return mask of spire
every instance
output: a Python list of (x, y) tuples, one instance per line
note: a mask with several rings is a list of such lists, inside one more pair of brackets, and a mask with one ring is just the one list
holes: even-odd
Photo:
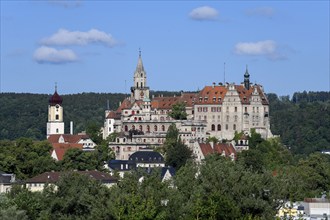
[(248, 71), (248, 65), (246, 65), (246, 71), (244, 75), (244, 77), (249, 77), (250, 75)]
[(141, 53), (141, 49), (139, 47), (139, 54), (138, 63), (136, 69), (137, 73), (138, 72), (144, 71), (144, 69), (142, 61)]
[(246, 64), (246, 71), (244, 75), (244, 86), (248, 91), (250, 88), (250, 75), (248, 71), (248, 67)]

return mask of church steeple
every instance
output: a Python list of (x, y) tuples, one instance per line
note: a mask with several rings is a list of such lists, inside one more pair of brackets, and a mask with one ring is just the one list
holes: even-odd
[(138, 61), (135, 72), (134, 71), (134, 76), (133, 81), (134, 79), (134, 84), (132, 88), (131, 86), (131, 100), (132, 102), (136, 100), (143, 100), (145, 96), (146, 97), (149, 98), (149, 87), (147, 87), (147, 80), (146, 73), (144, 69), (143, 63), (142, 61), (141, 50), (139, 50), (139, 54)]
[(47, 132), (47, 139), (50, 135), (57, 134), (64, 134), (64, 130), (63, 113), (63, 109), (62, 104), (63, 100), (61, 96), (57, 93), (57, 84), (55, 84), (55, 91), (53, 95), (49, 98), (48, 113)]
[(139, 56), (137, 65), (136, 70), (136, 72), (144, 72), (144, 69), (141, 55), (141, 51), (139, 48)]
[(246, 64), (246, 71), (244, 75), (244, 86), (248, 91), (250, 87), (250, 75), (248, 71), (248, 67)]

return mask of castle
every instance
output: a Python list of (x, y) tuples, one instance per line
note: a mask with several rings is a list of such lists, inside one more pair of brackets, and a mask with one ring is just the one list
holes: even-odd
[[(179, 134), (182, 141), (193, 150), (200, 143), (205, 143), (208, 137), (215, 137), (220, 140), (232, 140), (234, 136), (235, 132), (242, 132), (246, 135), (249, 135), (251, 129), (255, 129), (264, 138), (272, 137), (269, 120), (269, 103), (261, 85), (254, 84), (250, 83), (250, 75), (247, 68), (244, 77), (244, 82), (239, 85), (226, 83), (224, 85), (220, 83), (209, 86), (205, 86), (201, 91), (194, 93), (183, 93), (179, 96), (169, 97), (149, 97), (149, 88), (147, 85), (147, 75), (142, 61), (141, 52), (139, 52), (138, 62), (135, 70), (133, 79), (134, 83), (131, 89), (131, 95), (123, 100), (120, 104), (117, 110), (113, 111), (106, 110), (103, 131), (103, 139), (115, 132), (120, 134), (115, 141), (108, 144), (116, 153), (117, 159), (127, 159), (132, 153), (141, 149), (153, 146), (159, 146), (164, 143), (166, 134), (170, 125), (174, 123), (179, 130)], [(187, 116), (187, 120), (176, 120), (168, 115), (172, 110), (172, 106), (179, 103), (184, 103)]]

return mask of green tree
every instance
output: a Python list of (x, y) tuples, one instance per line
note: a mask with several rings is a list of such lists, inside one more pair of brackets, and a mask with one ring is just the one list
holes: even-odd
[(172, 106), (171, 112), (168, 115), (174, 119), (179, 120), (183, 120), (187, 119), (187, 114), (185, 108), (186, 107), (184, 103), (177, 103), (173, 105)]
[(83, 151), (79, 149), (74, 148), (72, 149), (67, 150), (61, 162), (61, 166), (62, 170), (78, 170), (82, 171), (87, 170), (94, 170), (98, 168), (99, 164), (97, 157), (96, 150), (95, 152), (89, 151)]
[(181, 140), (179, 136), (179, 132), (175, 125), (176, 124), (171, 124), (168, 130), (166, 137), (165, 144), (164, 142), (165, 158), (166, 164), (173, 167), (177, 170), (181, 167), (189, 160), (193, 158), (193, 156), (192, 152)]

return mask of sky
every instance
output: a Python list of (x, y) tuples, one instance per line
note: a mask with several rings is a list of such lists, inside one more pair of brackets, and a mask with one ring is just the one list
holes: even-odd
[(87, 92), (110, 93), (129, 93), (140, 50), (147, 75), (147, 85), (151, 90), (182, 91), (195, 91), (213, 83), (226, 82), (240, 84), (247, 67), (251, 82), (263, 85), (266, 93), (275, 93), (279, 95), (291, 95), (295, 92), (310, 91), (330, 91), (329, 52), (329, 1), (150, 1), (58, 1), (54, 0), (44, 1), (11, 1), (1, 0), (1, 57), (0, 92), (33, 93), (52, 94), (56, 83), (59, 94), (73, 94)]

